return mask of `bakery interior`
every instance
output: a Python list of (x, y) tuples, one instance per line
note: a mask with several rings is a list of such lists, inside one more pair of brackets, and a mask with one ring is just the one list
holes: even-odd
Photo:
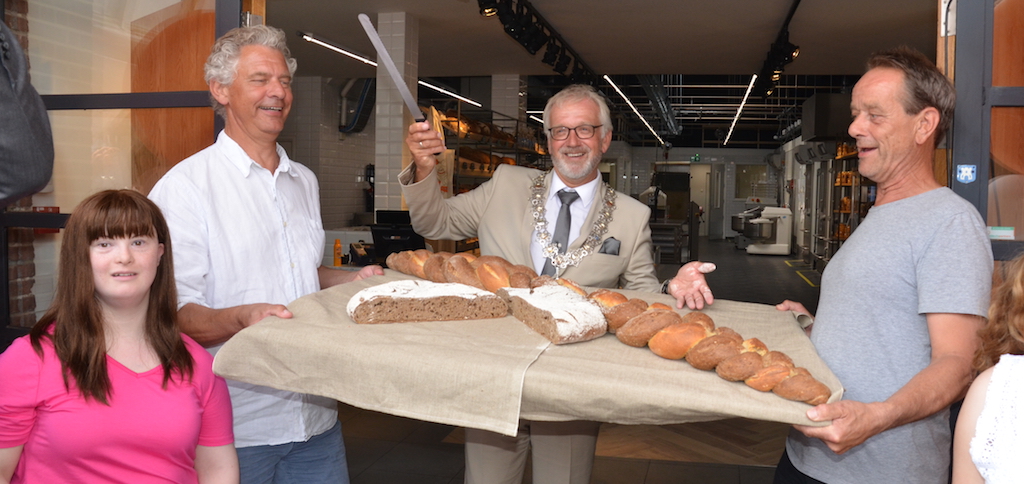
[[(1021, 44), (1024, 0), (987, 0), (968, 7), (941, 0), (786, 0), (697, 2), (592, 0), (586, 3), (549, 0), (363, 0), (355, 3), (308, 0), (191, 0), (133, 1), (0, 0), (6, 22), (25, 37), (34, 82), (51, 112), (57, 156), (52, 184), (14, 209), (28, 214), (3, 220), (3, 282), (8, 288), (0, 348), (25, 332), (48, 305), (54, 288), (60, 220), (85, 196), (100, 189), (135, 187), (145, 192), (174, 163), (211, 143), (218, 125), (208, 108), (200, 67), (215, 33), (241, 22), (261, 22), (284, 29), (298, 66), (293, 109), (278, 143), (319, 176), (325, 237), (324, 264), (344, 270), (383, 260), (388, 253), (427, 245), (436, 250), (474, 250), (476, 241), (426, 241), (412, 231), (396, 178), (410, 155), (402, 150), (404, 130), (413, 119), (386, 72), (338, 52), (378, 58), (356, 15), (365, 12), (381, 32), (422, 112), (437, 120), (446, 137), (452, 174), (445, 188), (455, 194), (485, 182), (499, 162), (550, 168), (539, 117), (547, 98), (572, 82), (592, 82), (611, 102), (615, 138), (599, 169), (607, 183), (651, 206), (658, 278), (667, 279), (687, 260), (713, 260), (719, 269), (707, 277), (718, 298), (768, 304), (794, 298), (814, 312), (821, 272), (870, 207), (875, 191), (856, 171), (856, 151), (846, 133), (850, 91), (871, 51), (904, 44), (920, 50), (956, 79), (960, 97), (997, 83), (978, 66), (998, 71), (992, 45)], [(769, 483), (789, 426), (745, 419), (662, 426), (603, 425), (593, 483)], [(455, 427), (387, 415), (340, 404), (352, 483), (455, 483), (463, 481), (461, 431)], [(1024, 141), (996, 128), (1022, 124), (1020, 60), (1013, 64), (1002, 106), (978, 115), (980, 155), (994, 159), (964, 193), (1002, 233), (1003, 251), (1014, 251), (1024, 237), (1011, 230), (1020, 224)], [(952, 182), (953, 147), (941, 146), (935, 176)], [(167, 123), (183, 126), (174, 137), (159, 128)], [(961, 43), (979, 51), (957, 50), (958, 13)], [(984, 100), (971, 113), (992, 104)], [(482, 15), (491, 6), (500, 14)]]

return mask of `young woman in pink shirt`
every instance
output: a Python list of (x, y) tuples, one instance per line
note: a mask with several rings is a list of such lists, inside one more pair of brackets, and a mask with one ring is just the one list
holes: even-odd
[(0, 357), (0, 483), (237, 483), (239, 478), (232, 431), (231, 407), (225, 381), (212, 373), (212, 358), (201, 346), (179, 332), (176, 325), (176, 296), (169, 230), (158, 208), (144, 196), (131, 190), (97, 192), (81, 203), (68, 220), (62, 245), (58, 283), (53, 304), (27, 336), (18, 339)]

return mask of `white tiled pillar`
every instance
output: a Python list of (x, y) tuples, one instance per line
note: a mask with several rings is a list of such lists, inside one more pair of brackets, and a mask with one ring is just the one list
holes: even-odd
[[(405, 134), (413, 119), (385, 67), (381, 65), (377, 70), (377, 93), (375, 109), (375, 134), (376, 152), (375, 159), (374, 210), (403, 210), (401, 191), (397, 178), (402, 169), (411, 162), (411, 156), (404, 143)], [(418, 19), (403, 12), (377, 14), (377, 30), (385, 46), (414, 96), (417, 91), (418, 69)]]
[(495, 116), (494, 123), (510, 133), (515, 134), (516, 124), (513, 120), (526, 121), (526, 78), (515, 74), (496, 74), (491, 77), (491, 100), (492, 110), (500, 115)]

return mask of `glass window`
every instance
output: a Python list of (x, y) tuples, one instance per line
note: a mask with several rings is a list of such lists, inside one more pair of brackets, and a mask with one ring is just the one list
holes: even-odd
[(202, 66), (214, 40), (215, 26), (214, 0), (177, 1), (173, 0), (130, 1), (114, 0), (29, 0), (27, 16), (28, 33), (27, 52), (31, 65), (32, 83), (41, 94), (80, 94), (204, 90)]
[(992, 86), (1024, 86), (1024, 61), (1024, 44), (1021, 40), (1020, 32), (1024, 32), (1024, 0), (997, 0), (994, 7), (993, 30), (993, 51), (992, 61), (993, 67)]
[(1013, 240), (1024, 240), (1024, 139), (1020, 135), (1024, 130), (1024, 107), (994, 107), (991, 116), (991, 170), (992, 178), (989, 183), (988, 192), (988, 226), (1001, 227), (1002, 238), (1009, 238), (1010, 230), (1013, 234)]
[(750, 197), (775, 198), (773, 187), (768, 180), (767, 165), (737, 165), (736, 169), (735, 186), (735, 197), (738, 199), (747, 199)]
[[(186, 91), (206, 91), (202, 69), (215, 37), (215, 0), (28, 0), (27, 14), (17, 22), (16, 34), (24, 35), (32, 83), (42, 95)], [(53, 178), (46, 188), (31, 197), (27, 210), (71, 212), (81, 200), (98, 190), (131, 187), (145, 193), (172, 165), (212, 143), (214, 116), (211, 108), (64, 110), (50, 112), (55, 152)], [(10, 277), (10, 319), (15, 326), (29, 327), (50, 305), (56, 284), (61, 234), (49, 229), (13, 228), (8, 229), (8, 273)]]

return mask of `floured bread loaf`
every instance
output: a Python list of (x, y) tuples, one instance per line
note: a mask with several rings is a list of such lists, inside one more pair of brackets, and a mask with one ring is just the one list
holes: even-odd
[(555, 344), (563, 344), (587, 341), (605, 334), (607, 325), (605, 318), (598, 306), (572, 288), (558, 284), (539, 286), (531, 289), (525, 288), (500, 288), (498, 294), (507, 301), (514, 316)]
[(450, 283), (437, 283), (421, 280), (401, 280), (374, 286), (358, 292), (350, 300), (347, 306), (348, 315), (358, 324), (368, 324), (425, 321), (443, 321), (500, 318), (507, 315), (508, 307), (503, 299), (489, 292), (462, 284)]

